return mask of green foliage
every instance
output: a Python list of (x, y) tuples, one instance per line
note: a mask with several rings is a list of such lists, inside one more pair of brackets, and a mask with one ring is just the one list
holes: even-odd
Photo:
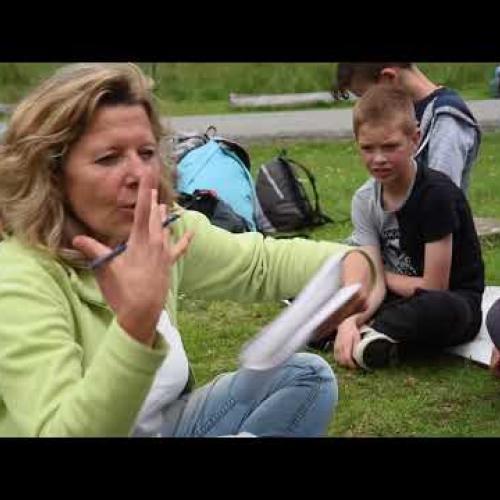
[[(432, 358), (417, 359), (405, 365), (373, 373), (353, 372), (334, 365), (339, 384), (340, 402), (329, 428), (330, 436), (500, 436), (500, 382), (492, 377), (486, 369), (463, 359), (443, 354)], [(237, 358), (241, 345), (277, 314), (281, 307), (279, 303), (243, 305), (232, 302), (207, 302), (184, 297), (180, 302), (179, 322), (187, 350), (197, 375), (198, 385), (207, 382), (221, 372), (237, 369)], [(318, 187), (325, 212), (337, 219), (344, 219), (349, 213), (351, 196), (355, 190), (368, 176), (358, 157), (355, 144), (351, 141), (331, 142), (296, 142), (249, 146), (254, 173), (262, 162), (268, 161), (285, 146), (290, 156), (309, 167), (317, 177)], [(480, 158), (473, 171), (470, 193), (471, 206), (475, 215), (500, 217), (500, 197), (495, 195), (500, 189), (500, 176), (497, 171), (500, 160), (500, 133), (485, 135)], [(500, 285), (500, 241), (492, 240), (482, 244), (488, 283)], [(352, 224), (348, 221), (327, 226), (310, 233), (313, 239), (342, 239), (350, 233)], [(325, 359), (332, 363), (332, 355), (326, 354)]]
[[(162, 112), (171, 115), (220, 113), (234, 112), (229, 105), (229, 94), (233, 92), (242, 94), (287, 93), (325, 91), (329, 89), (337, 63), (324, 62), (320, 63), (187, 63), (139, 63), (145, 72), (154, 77), (156, 84), (155, 92), (159, 100)], [(489, 85), (496, 63), (421, 63), (420, 67), (432, 80), (459, 90), (467, 99), (488, 98)], [(53, 63), (0, 63), (0, 103), (14, 103), (21, 97), (38, 81), (52, 73), (61, 64)]]
[(16, 102), (25, 95), (27, 91), (54, 71), (60, 65), (55, 63), (0, 63), (0, 101), (7, 104)]
[(489, 82), (493, 77), (494, 69), (498, 63), (422, 63), (418, 66), (431, 80), (438, 84), (444, 85), (462, 92), (465, 97), (472, 98), (489, 98)]

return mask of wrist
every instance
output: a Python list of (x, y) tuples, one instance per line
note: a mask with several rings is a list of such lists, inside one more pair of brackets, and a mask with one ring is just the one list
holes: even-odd
[(156, 329), (157, 321), (151, 321), (151, 315), (148, 319), (144, 318), (142, 319), (136, 316), (122, 315), (117, 317), (117, 321), (120, 326), (126, 333), (139, 342), (152, 347), (156, 339)]
[(338, 327), (339, 330), (348, 328), (357, 327), (357, 319), (358, 315), (353, 315), (348, 317), (341, 322)]

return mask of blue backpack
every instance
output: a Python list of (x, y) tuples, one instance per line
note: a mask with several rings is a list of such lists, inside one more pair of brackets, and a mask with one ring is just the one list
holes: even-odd
[[(247, 152), (236, 142), (209, 134), (210, 129), (215, 132), (214, 128), (210, 127), (205, 134), (179, 134), (173, 138), (173, 149), (177, 178), (176, 190), (183, 195), (192, 195), (196, 192), (204, 192), (208, 190), (213, 193), (245, 221), (248, 231), (266, 231), (266, 221), (258, 201), (252, 176), (250, 170), (250, 160)], [(218, 225), (216, 221), (211, 221)]]

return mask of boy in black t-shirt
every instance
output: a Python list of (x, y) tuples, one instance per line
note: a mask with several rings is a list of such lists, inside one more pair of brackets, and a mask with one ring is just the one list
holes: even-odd
[(384, 366), (396, 358), (402, 345), (418, 345), (441, 348), (469, 341), (478, 333), (481, 323), (481, 302), (484, 289), (484, 269), (480, 247), (469, 206), (462, 191), (445, 175), (415, 162), (414, 157), (420, 139), (412, 99), (402, 90), (378, 83), (366, 92), (354, 107), (353, 126), (362, 159), (372, 177), (356, 191), (352, 201), (353, 243), (364, 246), (384, 272), (387, 295), (382, 288), (372, 297), (366, 312), (348, 318), (339, 326), (334, 345), (334, 358), (342, 365), (370, 369)]

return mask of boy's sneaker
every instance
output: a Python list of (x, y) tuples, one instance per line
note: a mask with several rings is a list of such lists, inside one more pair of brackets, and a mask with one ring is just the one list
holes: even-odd
[(251, 433), (244, 431), (234, 435), (226, 435), (220, 436), (218, 437), (225, 438), (256, 438), (257, 436)]
[(361, 330), (361, 340), (354, 349), (353, 353), (353, 357), (359, 366), (369, 371), (374, 369), (396, 364), (398, 361), (398, 342), (390, 337), (369, 327), (366, 327)]

